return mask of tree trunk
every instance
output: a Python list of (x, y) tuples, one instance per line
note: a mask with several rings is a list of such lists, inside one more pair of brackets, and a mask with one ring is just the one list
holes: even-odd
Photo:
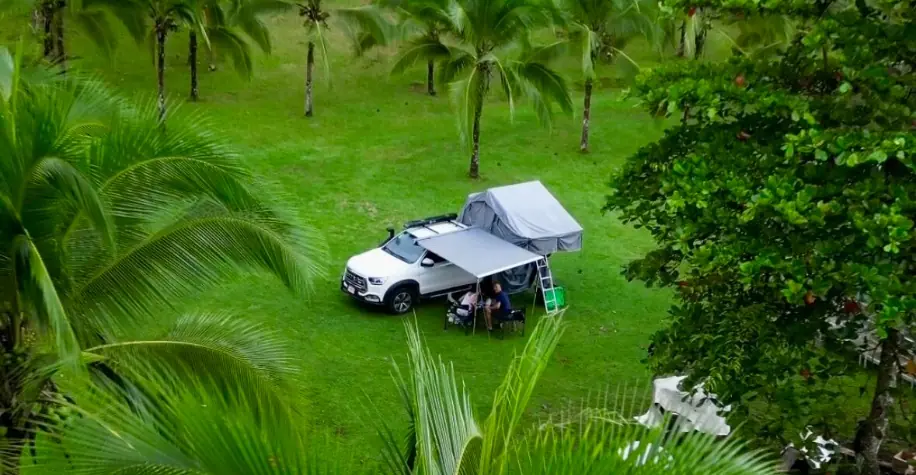
[(582, 135), (580, 145), (580, 151), (583, 153), (587, 153), (589, 149), (589, 138), (590, 116), (591, 98), (592, 94), (593, 82), (590, 78), (585, 81), (584, 105), (583, 116)]
[(53, 28), (55, 15), (54, 2), (53, 0), (46, 0), (41, 6), (42, 23), (43, 33), (43, 55), (45, 59), (50, 60), (52, 59), (54, 52), (54, 41)]
[(198, 42), (196, 32), (192, 30), (189, 34), (189, 58), (191, 79), (191, 89), (190, 94), (191, 100), (196, 102), (199, 98), (198, 77)]
[(870, 412), (867, 418), (857, 430), (854, 445), (858, 470), (861, 475), (877, 475), (881, 473), (878, 456), (880, 447), (887, 434), (888, 422), (888, 409), (893, 405), (893, 396), (891, 391), (896, 385), (897, 374), (899, 370), (898, 366), (900, 335), (896, 329), (889, 329), (887, 337), (881, 342), (881, 351), (879, 363), (877, 369), (878, 374)]
[(679, 27), (679, 41), (677, 51), (677, 56), (683, 59), (686, 55), (686, 36), (687, 20), (682, 20), (682, 21)]
[(160, 124), (164, 123), (166, 112), (165, 83), (166, 51), (165, 51), (167, 32), (168, 27), (164, 21), (157, 21), (155, 28), (157, 47), (157, 63), (158, 99), (159, 118)]
[(308, 44), (306, 78), (305, 117), (313, 117), (313, 97), (312, 99), (313, 81), (314, 55), (314, 43), (310, 41)]
[(427, 84), (428, 94), (431, 96), (436, 96), (436, 92), (434, 78), (434, 69), (435, 65), (433, 60), (428, 60), (427, 69)]
[[(4, 330), (0, 335), (0, 352), (11, 357), (11, 360), (0, 361), (0, 381), (3, 381), (4, 387), (0, 394), (0, 428), (5, 429), (0, 439), (0, 451), (12, 454), (19, 452), (9, 449), (23, 446), (28, 436), (21, 417), (16, 417), (17, 412), (13, 406), (19, 392), (18, 378), (12, 377), (18, 370), (19, 363), (13, 356), (21, 344), (20, 340), (22, 323), (18, 293), (14, 290), (12, 306), (7, 312), (0, 312), (0, 320), (6, 324)], [(18, 459), (12, 459), (8, 467), (0, 465), (0, 473), (7, 475), (19, 475)], [(11, 282), (3, 282), (12, 286), (17, 286), (15, 272)]]
[(695, 43), (694, 59), (698, 59), (702, 57), (704, 50), (709, 26), (702, 19), (700, 22), (700, 27), (696, 34)]
[[(9, 453), (18, 453), (18, 450), (25, 446), (29, 434), (21, 426), (20, 422), (12, 418), (11, 411), (6, 411), (0, 418), (0, 428), (6, 429), (6, 433), (0, 439), (0, 447)], [(17, 475), (21, 472), (19, 468), (20, 460), (17, 458), (13, 460), (9, 460), (9, 466), (4, 466), (2, 475)], [(4, 402), (0, 404), (0, 410), (11, 409)]]
[(474, 105), (474, 117), (472, 131), (472, 153), (469, 171), (469, 176), (475, 179), (479, 178), (479, 149), (480, 127), (480, 120), (484, 103), (484, 99), (488, 88), (489, 70), (486, 64), (482, 64), (479, 71), (481, 78), (477, 88)]
[(58, 1), (56, 5), (56, 9), (54, 17), (54, 30), (55, 54), (56, 60), (63, 70), (66, 70), (66, 50), (64, 24), (64, 18), (66, 3), (63, 1)]

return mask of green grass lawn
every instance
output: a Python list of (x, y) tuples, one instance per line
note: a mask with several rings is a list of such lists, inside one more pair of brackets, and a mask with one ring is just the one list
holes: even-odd
[[(230, 310), (280, 329), (290, 339), (303, 369), (298, 389), (309, 428), (318, 438), (329, 438), (358, 463), (374, 463), (379, 445), (370, 418), (369, 399), (394, 423), (404, 420), (390, 375), (392, 360), (404, 363), (406, 355), (404, 324), (407, 319), (361, 309), (338, 291), (338, 280), (348, 257), (378, 244), (388, 225), (398, 226), (410, 219), (459, 210), (467, 194), (494, 186), (539, 179), (549, 188), (586, 229), (583, 252), (556, 255), (552, 262), (555, 277), (568, 289), (567, 330), (538, 389), (530, 409), (533, 417), (548, 415), (624, 384), (648, 383), (650, 375), (642, 362), (649, 336), (662, 324), (670, 295), (624, 280), (620, 266), (652, 247), (651, 238), (600, 212), (610, 175), (628, 155), (660, 134), (662, 128), (633, 103), (621, 100), (619, 90), (599, 89), (593, 103), (592, 154), (578, 154), (579, 117), (558, 117), (551, 131), (537, 125), (533, 112), (522, 105), (511, 122), (506, 102), (494, 96), (483, 112), (481, 180), (467, 179), (468, 155), (457, 138), (457, 126), (443, 86), (439, 98), (424, 95), (425, 69), (390, 78), (390, 52), (376, 52), (355, 60), (342, 42), (333, 51), (330, 83), (320, 70), (316, 92), (316, 117), (307, 120), (302, 114), (305, 51), (304, 32), (295, 14), (275, 19), (274, 55), (258, 58), (255, 76), (249, 83), (237, 77), (225, 64), (215, 73), (201, 66), (201, 103), (182, 106), (201, 110), (211, 117), (215, 129), (229, 138), (258, 176), (279, 186), (291, 206), (297, 207), (324, 239), (328, 248), (327, 271), (308, 300), (292, 298), (278, 283), (266, 278), (250, 277), (208, 295), (205, 307)], [(432, 352), (453, 363), (457, 376), (466, 383), (479, 415), (483, 415), (512, 355), (524, 345), (526, 338), (489, 339), (485, 332), (470, 336), (442, 329), (442, 303), (434, 302), (420, 308), (415, 316)], [(155, 90), (155, 72), (148, 52), (124, 41), (113, 63), (102, 59), (78, 38), (72, 38), (76, 66), (101, 76), (124, 92), (151, 95)], [(167, 85), (174, 98), (180, 100), (187, 96), (186, 32), (171, 36)], [(574, 88), (575, 104), (581, 104), (581, 88)], [(576, 69), (568, 68), (569, 78), (576, 80)]]

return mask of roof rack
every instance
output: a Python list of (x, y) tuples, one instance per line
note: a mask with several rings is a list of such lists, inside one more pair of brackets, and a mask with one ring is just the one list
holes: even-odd
[(446, 214), (422, 219), (407, 222), (404, 226), (405, 229), (415, 227), (427, 226), (433, 224), (451, 221), (457, 219), (458, 215), (455, 213)]

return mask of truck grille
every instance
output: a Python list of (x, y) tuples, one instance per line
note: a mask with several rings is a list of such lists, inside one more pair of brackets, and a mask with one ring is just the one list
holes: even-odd
[(348, 268), (345, 274), (345, 282), (349, 285), (351, 285), (356, 288), (363, 291), (367, 289), (367, 282), (365, 278), (358, 275), (354, 273)]

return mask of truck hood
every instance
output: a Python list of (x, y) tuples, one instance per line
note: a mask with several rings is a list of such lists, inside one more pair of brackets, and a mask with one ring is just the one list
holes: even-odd
[(352, 271), (357, 274), (364, 277), (372, 277), (385, 278), (398, 275), (405, 271), (410, 265), (378, 248), (376, 248), (350, 258), (347, 263), (347, 267)]

